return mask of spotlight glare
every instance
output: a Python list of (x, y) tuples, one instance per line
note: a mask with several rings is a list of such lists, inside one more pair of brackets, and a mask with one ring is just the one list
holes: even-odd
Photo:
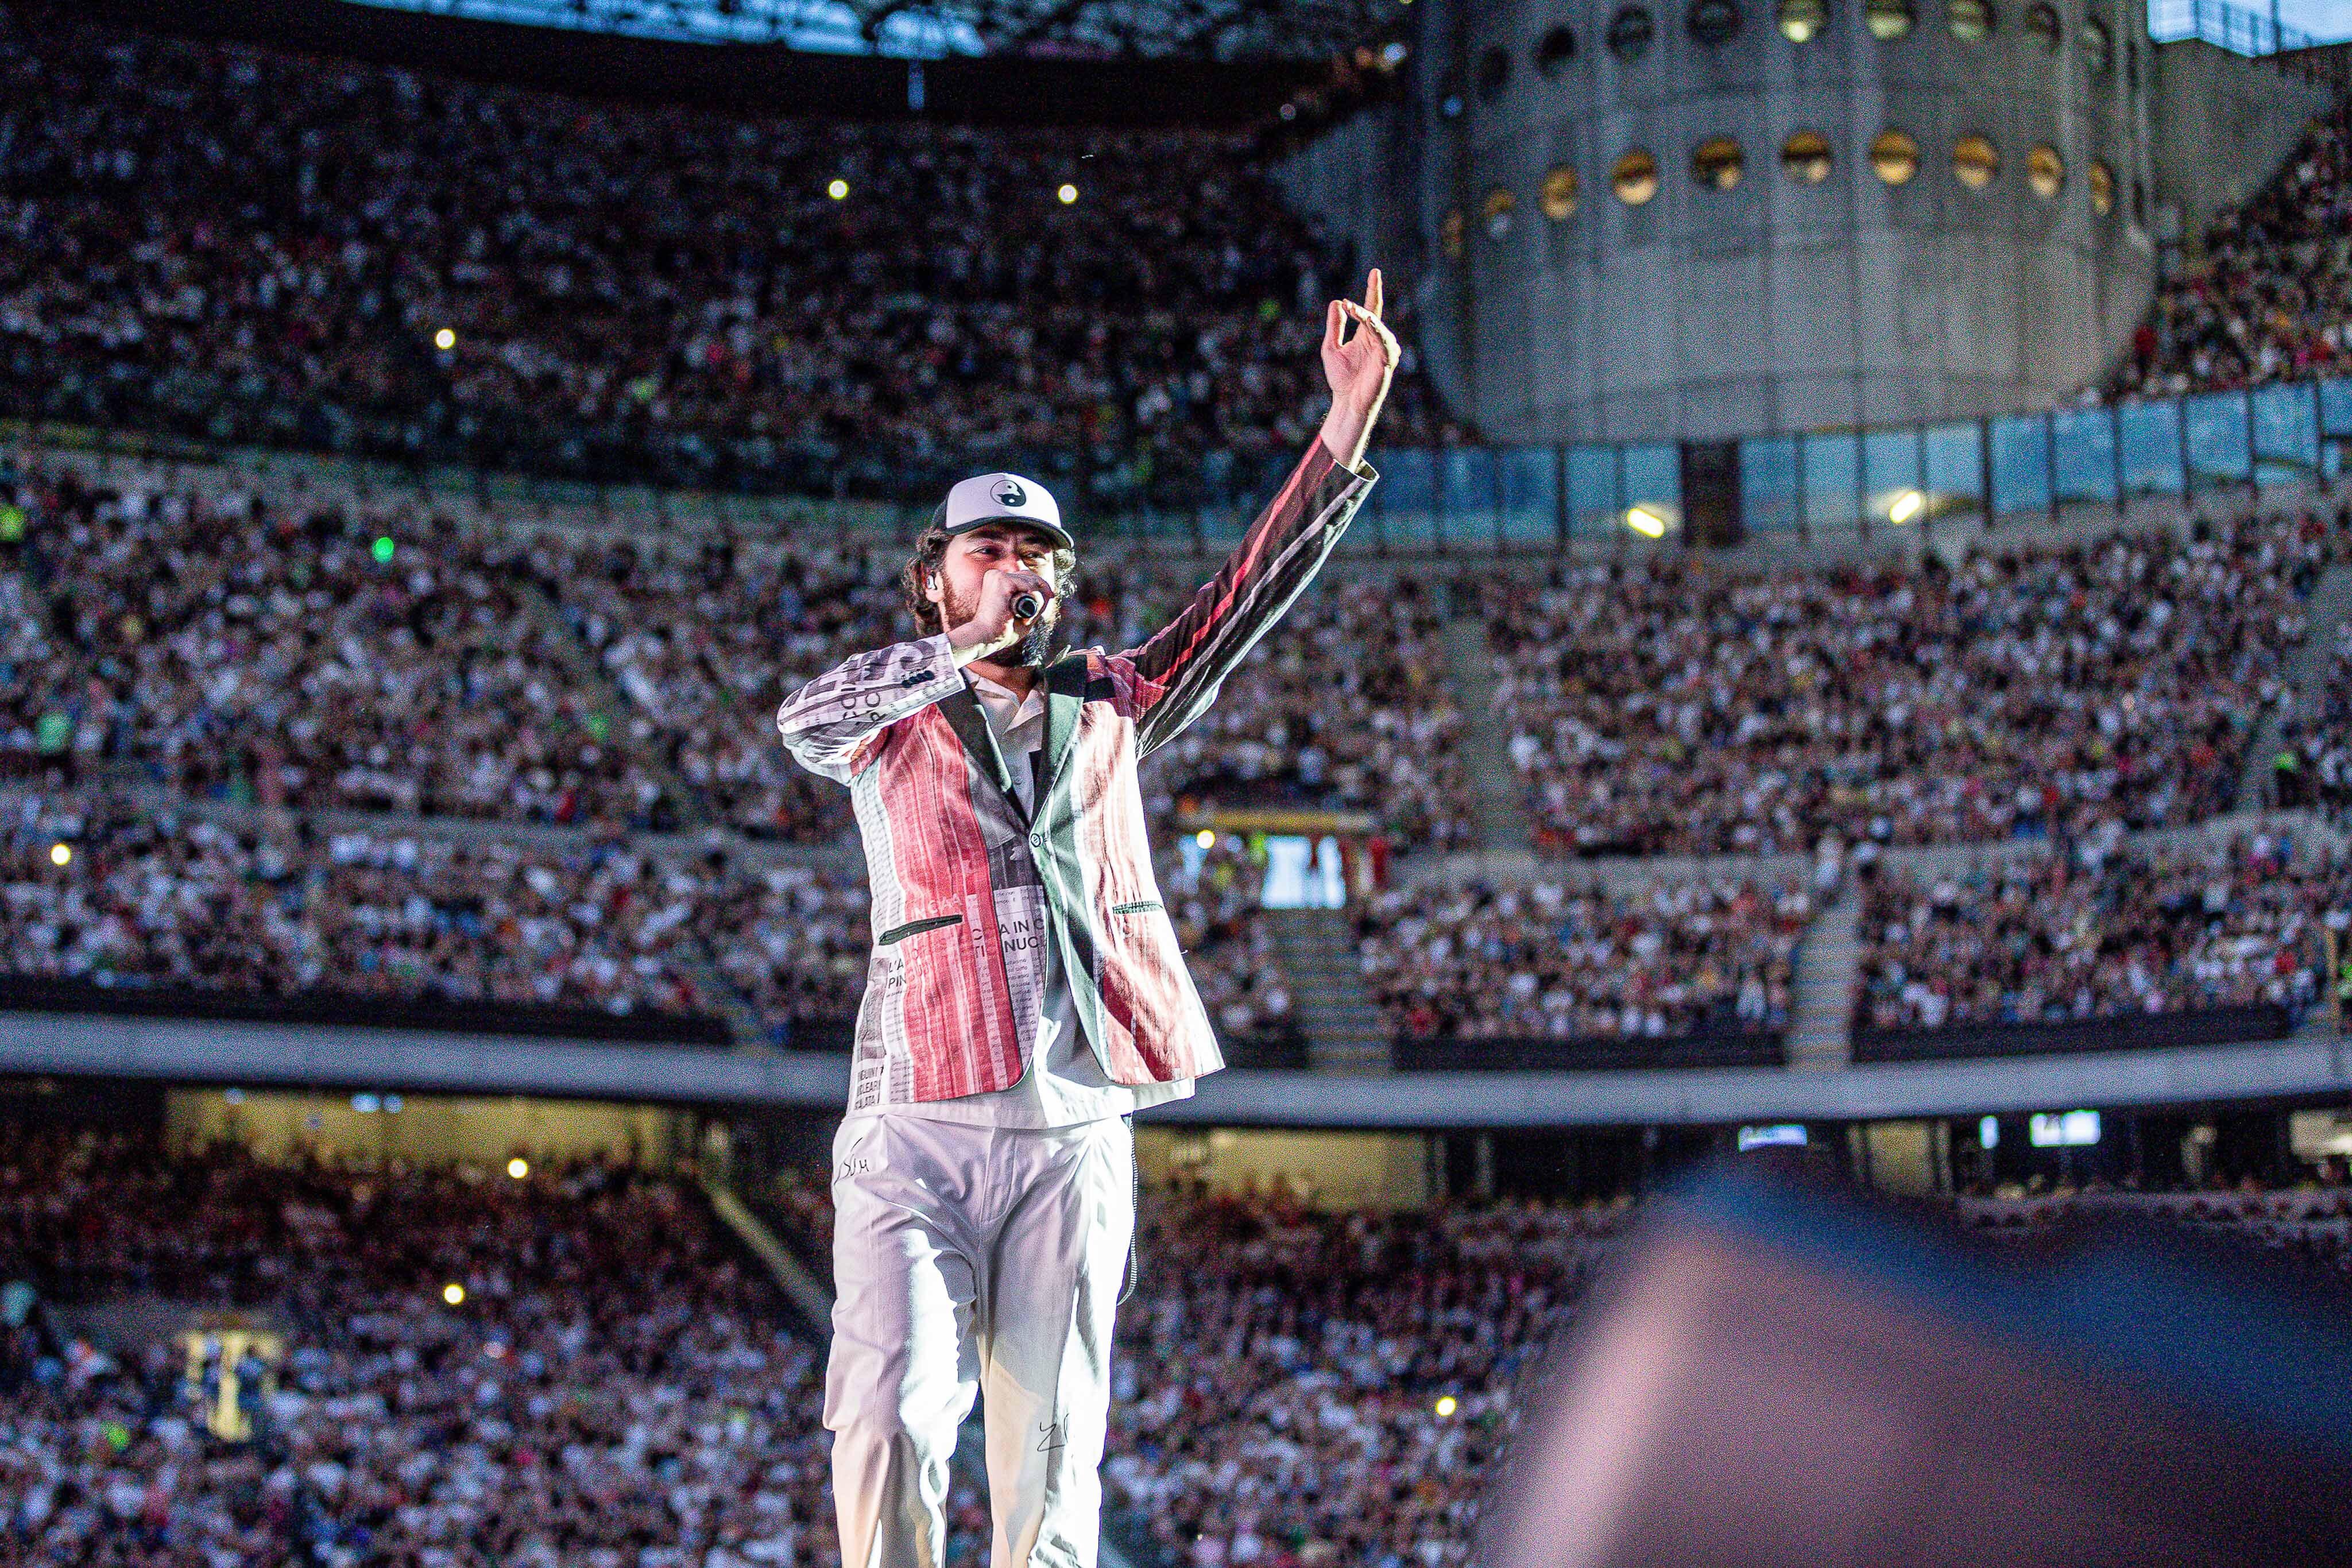
[(1916, 489), (1906, 489), (1895, 497), (1889, 513), (1890, 521), (1898, 525), (1906, 523), (1917, 517), (1924, 508), (1926, 502), (1924, 495)]
[(1062, 205), (1068, 205), (1075, 204), (1078, 197), (1078, 191), (1075, 184), (1066, 183), (1059, 187), (1056, 193), (1057, 199)]
[(462, 1284), (452, 1281), (445, 1286), (441, 1293), (445, 1303), (452, 1307), (461, 1305), (466, 1299), (467, 1293)]
[(512, 1179), (522, 1180), (530, 1175), (530, 1166), (527, 1161), (520, 1156), (509, 1160), (506, 1167), (507, 1173)]
[(1440, 1396), (1435, 1402), (1434, 1411), (1439, 1418), (1449, 1418), (1454, 1416), (1458, 1408), (1458, 1403), (1455, 1397), (1450, 1394)]
[(827, 184), (826, 193), (831, 199), (837, 201), (845, 200), (849, 193), (849, 186), (845, 179), (835, 178)]
[(1662, 516), (1645, 506), (1635, 506), (1627, 511), (1625, 518), (1627, 527), (1637, 533), (1653, 539), (1663, 538), (1667, 531), (1667, 523)]
[(59, 841), (53, 844), (49, 852), (49, 859), (53, 865), (61, 868), (68, 866), (72, 859), (73, 853), (70, 845), (63, 841)]
[(388, 564), (393, 560), (396, 550), (396, 544), (393, 538), (387, 535), (378, 537), (371, 546), (372, 558), (380, 565)]
[(444, 351), (453, 350), (457, 337), (452, 329), (445, 327), (435, 333), (434, 341), (436, 348)]
[(1195, 834), (1195, 844), (1204, 851), (1214, 847), (1216, 835), (1213, 830), (1203, 828)]

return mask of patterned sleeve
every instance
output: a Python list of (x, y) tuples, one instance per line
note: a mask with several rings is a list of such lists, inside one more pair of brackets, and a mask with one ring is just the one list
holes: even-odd
[(784, 745), (796, 760), (810, 770), (846, 785), (870, 758), (872, 743), (886, 727), (961, 688), (963, 679), (944, 633), (855, 655), (786, 697), (776, 719)]
[(1137, 684), (1139, 756), (1147, 755), (1173, 737), (1209, 706), (1226, 676), (1305, 588), (1324, 562), (1378, 476), (1368, 465), (1343, 468), (1318, 437), (1224, 564), (1176, 616), (1140, 647), (1119, 656), (1131, 665)]

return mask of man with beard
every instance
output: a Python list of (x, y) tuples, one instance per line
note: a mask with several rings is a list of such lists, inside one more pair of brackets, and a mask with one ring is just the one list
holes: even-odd
[(835, 1307), (826, 1400), (843, 1560), (847, 1568), (940, 1568), (950, 1464), (960, 1423), (984, 1387), (994, 1568), (1085, 1568), (1096, 1562), (1110, 1340), (1135, 1219), (1130, 1112), (1182, 1096), (1222, 1060), (1157, 891), (1136, 765), (1207, 708), (1225, 677), (1318, 570), (1375, 476), (1360, 461), (1398, 357), (1373, 270), (1363, 303), (1331, 301), (1320, 352), (1333, 402), (1315, 443), (1223, 566), (1170, 623), (1135, 650), (1055, 653), (1060, 591), (1075, 564), (1073, 538), (1043, 486), (1001, 472), (958, 483), (919, 539), (903, 580), (920, 637), (850, 659), (785, 700), (778, 727), (798, 762), (850, 788), (870, 872), (875, 945), (856, 1035), (849, 1112), (834, 1143)]

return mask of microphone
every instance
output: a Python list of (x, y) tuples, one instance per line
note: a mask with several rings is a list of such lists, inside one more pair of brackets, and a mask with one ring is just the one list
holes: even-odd
[(1012, 612), (1015, 618), (1023, 620), (1034, 620), (1042, 612), (1045, 601), (1039, 594), (1033, 591), (1024, 590), (1015, 595), (1011, 603)]

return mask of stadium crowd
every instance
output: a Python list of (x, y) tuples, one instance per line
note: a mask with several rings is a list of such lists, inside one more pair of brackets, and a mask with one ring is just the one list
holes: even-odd
[(1500, 706), (1544, 846), (1577, 854), (1804, 852), (1826, 835), (1898, 846), (2088, 831), (2107, 821), (2133, 829), (2181, 825), (2228, 808), (2258, 714), (2283, 693), (2282, 661), (2305, 632), (2303, 601), (2336, 547), (2322, 518), (2258, 517), (2196, 526), (2189, 538), (2114, 536), (2087, 547), (1973, 549), (1958, 562), (1757, 572), (1679, 558), (1557, 569), (1542, 586), (1496, 581), (1487, 591)]
[(472, 841), (424, 833), (316, 830), (304, 821), (241, 830), (167, 811), (26, 801), (0, 836), (0, 978), (76, 981), (107, 988), (264, 998), (333, 998), (350, 1001), (431, 999), (608, 1014), (701, 1015), (709, 1009), (691, 942), (709, 894), (698, 879), (618, 843), (587, 839), (552, 850), (498, 839)]
[(2352, 111), (2340, 106), (2316, 120), (2273, 179), (2245, 203), (2221, 210), (2205, 235), (2202, 259), (2165, 281), (2107, 390), (2119, 397), (2224, 390), (2342, 372), (2352, 364), (2352, 265), (2343, 235), (2352, 203)]
[(2300, 1014), (2329, 988), (2326, 933), (2352, 926), (2352, 870), (2283, 833), (2259, 833), (2212, 850), (2133, 849), (2095, 844), (1942, 874), (1882, 868), (1864, 873), (1856, 1024), (1879, 1030), (1926, 1030), (1969, 1024), (2046, 1022), (2267, 1003)]
[(14, 775), (65, 784), (111, 762), (180, 791), (262, 803), (555, 823), (607, 821), (656, 829), (677, 825), (680, 803), (656, 776), (652, 720), (611, 712), (605, 697), (571, 674), (560, 626), (532, 611), (554, 580), (550, 553), (398, 508), (370, 516), (335, 505), (272, 505), (257, 494), (145, 475), (99, 486), (63, 470), (21, 474), (0, 496), (24, 513), (24, 536), (1, 581), (23, 615), (8, 635), (0, 681), (0, 765)]
[[(228, 1150), (172, 1158), (143, 1136), (16, 1136), (0, 1163), (0, 1279), (32, 1284), (42, 1305), (0, 1339), (0, 1563), (53, 1568), (330, 1565), (589, 1564), (600, 1568), (778, 1568), (835, 1561), (817, 1353), (779, 1324), (772, 1288), (727, 1245), (698, 1198), (670, 1181), (598, 1165), (512, 1181), (472, 1172), (262, 1166)], [(56, 1309), (129, 1300), (186, 1314), (230, 1307), (284, 1341), (272, 1391), (238, 1403), (254, 1427), (250, 1442), (223, 1440), (206, 1430), (220, 1383), (189, 1380), (184, 1350), (167, 1340), (110, 1356), (74, 1336)]]
[[(127, 30), (49, 0), (15, 0), (0, 12), (0, 104), (7, 154), (0, 197), (0, 414), (157, 430), (205, 440), (456, 461), (581, 476), (928, 498), (972, 466), (1070, 469), (1097, 506), (1194, 501), (1255, 490), (1310, 437), (1324, 393), (1312, 355), (1324, 304), (1348, 275), (1331, 247), (1286, 206), (1246, 141), (1194, 131), (1070, 134), (907, 123), (860, 125), (599, 101)], [(1410, 363), (1392, 395), (1383, 436), (1421, 444), (1444, 426)]]
[(1376, 894), (1356, 920), (1362, 971), (1395, 1036), (1493, 1040), (1601, 1039), (1664, 1040), (1701, 1034), (1777, 1032), (1790, 1022), (1796, 950), (1813, 915), (1813, 896), (1804, 886), (1727, 880), (1655, 883), (1636, 893), (1545, 881), (1517, 888), (1414, 886)]
[(1425, 1213), (1313, 1212), (1280, 1197), (1207, 1197), (1154, 1202), (1143, 1217), (1140, 1286), (1121, 1312), (1106, 1500), (1156, 1541), (1171, 1568), (1450, 1567), (1468, 1562), (1477, 1501), (1490, 1463), (1509, 1433), (1516, 1390), (1549, 1338), (1568, 1320), (1595, 1266), (1627, 1221), (1629, 1209), (1508, 1205)]

